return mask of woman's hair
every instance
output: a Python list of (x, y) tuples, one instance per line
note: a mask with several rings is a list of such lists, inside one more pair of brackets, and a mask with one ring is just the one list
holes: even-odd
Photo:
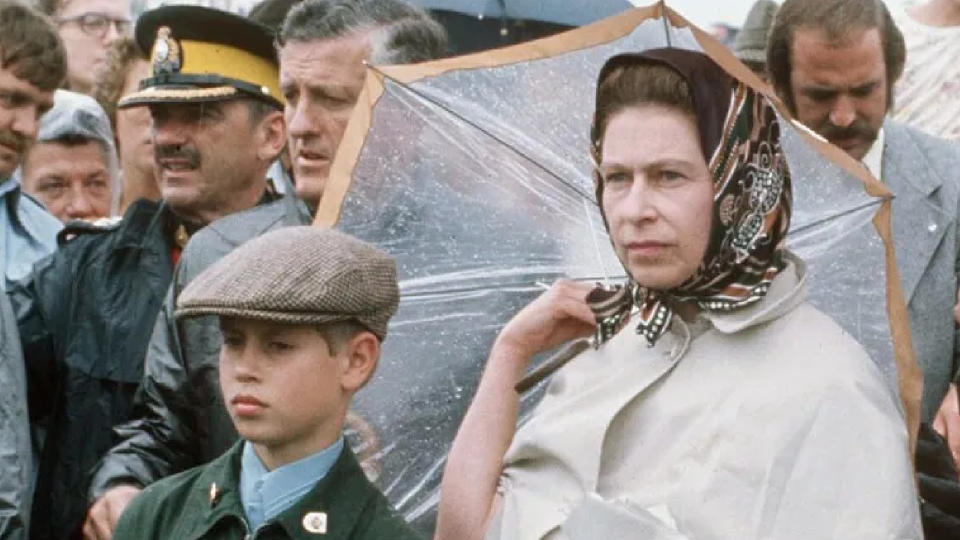
[(614, 115), (628, 107), (644, 105), (659, 105), (676, 109), (695, 118), (696, 114), (692, 93), (689, 85), (683, 77), (674, 69), (662, 64), (645, 61), (632, 61), (615, 67), (599, 82), (597, 94), (593, 139), (598, 161), (601, 153), (603, 135), (610, 120)]

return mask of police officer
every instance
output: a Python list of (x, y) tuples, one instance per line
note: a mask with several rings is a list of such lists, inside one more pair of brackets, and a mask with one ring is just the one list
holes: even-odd
[(66, 538), (77, 536), (87, 507), (86, 482), (90, 470), (114, 442), (113, 427), (131, 416), (148, 343), (169, 284), (180, 279), (183, 266), (197, 262), (181, 255), (188, 238), (201, 230), (218, 239), (221, 252), (270, 227), (304, 222), (309, 218), (295, 200), (282, 197), (267, 181), (267, 171), (285, 144), (282, 100), (277, 85), (277, 66), (269, 30), (238, 16), (212, 9), (178, 6), (146, 12), (137, 23), (136, 38), (144, 50), (152, 50), (152, 76), (141, 83), (141, 90), (122, 99), (119, 106), (149, 106), (154, 123), (154, 144), (162, 201), (139, 200), (131, 205), (122, 220), (106, 224), (75, 224), (61, 234), (61, 249), (36, 267), (30, 278), (11, 291), (29, 371), (30, 404), (35, 426), (47, 428), (35, 496), (33, 538)]

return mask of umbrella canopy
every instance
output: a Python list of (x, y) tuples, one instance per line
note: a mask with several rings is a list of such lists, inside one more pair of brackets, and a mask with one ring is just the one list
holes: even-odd
[[(397, 259), (402, 296), (375, 380), (356, 397), (354, 413), (371, 429), (367, 465), (378, 472), (380, 486), (404, 515), (429, 530), (446, 452), (476, 387), (491, 344), (502, 325), (557, 277), (614, 283), (626, 277), (611, 248), (593, 196), (589, 135), (597, 73), (606, 59), (614, 54), (668, 45), (703, 50), (728, 72), (778, 103), (771, 90), (718, 43), (674, 12), (659, 5), (636, 10), (556, 36), (508, 48), (416, 65), (372, 68), (337, 155), (315, 221), (320, 226), (333, 226), (381, 246)], [(790, 162), (819, 162), (817, 177), (794, 178), (794, 212), (788, 246), (807, 260), (810, 300), (858, 339), (887, 377), (893, 392), (899, 390), (915, 434), (919, 410), (919, 372), (910, 346), (906, 312), (890, 241), (889, 191), (841, 151), (791, 123), (782, 107), (783, 142)], [(542, 385), (524, 396), (527, 409), (537, 401)]]

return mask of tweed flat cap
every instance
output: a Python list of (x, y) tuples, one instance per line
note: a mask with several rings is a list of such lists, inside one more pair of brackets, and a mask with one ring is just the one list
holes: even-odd
[(209, 267), (189, 283), (177, 300), (176, 316), (181, 318), (205, 315), (217, 315), (294, 324), (317, 324), (353, 320), (363, 325), (382, 340), (386, 336), (388, 321), (395, 312), (399, 302), (395, 263), (388, 255), (369, 244), (337, 231), (309, 226), (298, 226), (279, 229), (250, 240)]

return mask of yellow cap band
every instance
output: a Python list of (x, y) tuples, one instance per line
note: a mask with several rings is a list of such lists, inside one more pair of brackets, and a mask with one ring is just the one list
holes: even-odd
[(268, 60), (244, 50), (222, 44), (190, 40), (178, 40), (181, 50), (182, 65), (178, 73), (193, 75), (217, 75), (242, 81), (268, 90), (269, 95), (282, 104), (286, 103), (279, 89), (279, 74), (277, 66)]

